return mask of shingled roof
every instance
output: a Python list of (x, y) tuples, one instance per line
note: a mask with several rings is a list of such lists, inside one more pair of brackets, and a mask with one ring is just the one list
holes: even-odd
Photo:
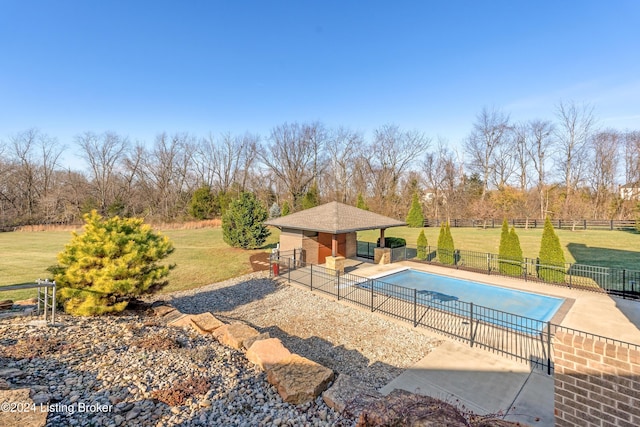
[(374, 229), (385, 229), (391, 227), (403, 226), (407, 223), (398, 220), (337, 202), (331, 202), (326, 204), (298, 212), (282, 217), (266, 221), (265, 224), (281, 228), (285, 228), (314, 231), (335, 234), (341, 234), (356, 231)]

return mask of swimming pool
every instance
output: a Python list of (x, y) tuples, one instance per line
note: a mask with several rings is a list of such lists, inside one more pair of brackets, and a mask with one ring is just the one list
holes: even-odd
[[(457, 311), (459, 304), (469, 303), (501, 312), (513, 314), (535, 320), (540, 322), (534, 329), (540, 330), (554, 315), (564, 302), (564, 299), (490, 285), (408, 269), (376, 278), (376, 281), (418, 290), (416, 294), (417, 302), (424, 305), (432, 305), (448, 311)], [(493, 324), (505, 325), (505, 321), (500, 319), (504, 317), (493, 313), (484, 315), (485, 319), (479, 319)], [(375, 287), (382, 289), (384, 287), (373, 282)], [(518, 327), (509, 325), (513, 329), (519, 329)]]

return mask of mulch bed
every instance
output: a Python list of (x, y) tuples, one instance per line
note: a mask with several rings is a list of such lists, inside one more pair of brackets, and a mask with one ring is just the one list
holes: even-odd
[(259, 271), (265, 271), (269, 270), (269, 253), (265, 252), (255, 254), (250, 257), (250, 261), (252, 268), (254, 272)]

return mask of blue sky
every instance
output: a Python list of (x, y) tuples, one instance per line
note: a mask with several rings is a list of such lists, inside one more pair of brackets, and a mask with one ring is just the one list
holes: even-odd
[(190, 132), (196, 135), (250, 132), (267, 136), (273, 126), (287, 122), (321, 121), (329, 126), (344, 126), (368, 134), (379, 125), (394, 123), (406, 129), (418, 129), (433, 137), (441, 136), (455, 146), (469, 133), (476, 115), (484, 106), (501, 108), (515, 120), (552, 119), (555, 106), (561, 99), (592, 103), (601, 126), (640, 130), (640, 1), (369, 1), (70, 1), (0, 0), (0, 139), (34, 126), (72, 148), (74, 136), (82, 132), (113, 130), (135, 141), (151, 142), (158, 132)]

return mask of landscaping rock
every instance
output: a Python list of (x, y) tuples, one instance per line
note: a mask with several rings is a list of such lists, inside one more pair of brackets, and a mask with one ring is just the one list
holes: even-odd
[(264, 332), (257, 335), (257, 336), (246, 339), (243, 343), (244, 348), (248, 350), (256, 341), (265, 340), (271, 338), (269, 332)]
[(452, 427), (465, 427), (469, 425), (460, 410), (454, 406), (443, 401), (426, 396), (414, 394), (404, 390), (395, 389), (388, 395), (377, 400), (363, 410), (357, 422), (356, 427), (370, 427), (384, 425), (399, 425), (417, 427), (439, 427), (444, 425)]
[(14, 368), (6, 368), (4, 369), (0, 369), (0, 378), (9, 379), (20, 377), (24, 376), (24, 374), (20, 369)]
[(155, 307), (151, 306), (155, 316), (162, 317), (172, 312), (176, 311), (177, 310), (173, 307), (166, 305), (160, 305)]
[(243, 346), (243, 342), (248, 339), (259, 335), (259, 332), (255, 329), (243, 323), (233, 323), (229, 324), (226, 324), (213, 331), (213, 335), (220, 343), (236, 349), (241, 349)]
[(202, 333), (210, 333), (217, 329), (225, 324), (225, 323), (221, 321), (208, 312), (195, 315), (191, 315), (191, 321), (195, 327), (195, 329)]
[(32, 406), (34, 403), (29, 397), (30, 391), (27, 387), (23, 389), (9, 390), (0, 390), (0, 405), (4, 403), (19, 404), (21, 409), (28, 408), (28, 409), (13, 412), (9, 411), (0, 411), (0, 425), (4, 427), (37, 427), (46, 426), (48, 411), (41, 411), (38, 405)]
[(0, 310), (8, 310), (12, 308), (13, 306), (13, 301), (11, 300), (4, 300), (0, 301)]
[(9, 382), (2, 378), (0, 378), (0, 390), (6, 390), (10, 389), (10, 385)]
[(337, 412), (353, 418), (357, 418), (365, 407), (367, 407), (382, 397), (380, 393), (372, 387), (364, 382), (358, 379), (345, 374), (340, 374), (330, 388), (323, 393), (323, 399), (326, 404)]
[(267, 381), (274, 386), (284, 401), (298, 405), (312, 401), (321, 393), (325, 390), (334, 377), (333, 371), (315, 362), (295, 354), (289, 358), (276, 365), (270, 365), (267, 369)]
[(36, 305), (37, 303), (37, 298), (29, 298), (31, 299), (22, 300), (14, 302), (14, 305), (21, 306), (25, 306)]
[(248, 360), (257, 365), (263, 370), (270, 366), (276, 365), (288, 359), (292, 356), (291, 352), (286, 348), (278, 338), (270, 338), (253, 342), (247, 351), (246, 356)]

